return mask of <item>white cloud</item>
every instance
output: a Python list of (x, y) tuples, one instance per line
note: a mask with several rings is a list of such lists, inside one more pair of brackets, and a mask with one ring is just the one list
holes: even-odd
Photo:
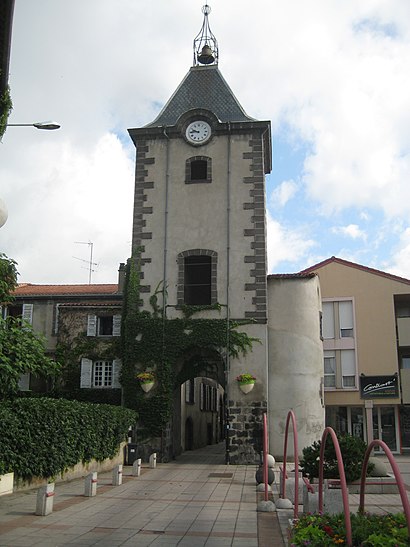
[(268, 258), (268, 270), (272, 274), (281, 262), (288, 262), (295, 263), (300, 261), (316, 243), (311, 239), (306, 239), (306, 234), (301, 230), (297, 229), (293, 230), (283, 227), (280, 223), (275, 220), (268, 214), (267, 219)]
[(292, 180), (288, 180), (282, 182), (278, 187), (273, 190), (270, 202), (273, 208), (278, 207), (283, 207), (287, 202), (293, 198), (297, 191), (297, 184)]
[(400, 239), (400, 243), (394, 254), (391, 264), (386, 266), (386, 270), (396, 275), (410, 279), (410, 228), (407, 228), (402, 234)]
[[(10, 80), (14, 108), (10, 123), (56, 119), (63, 129), (49, 134), (29, 128), (9, 128), (0, 147), (0, 196), (6, 203), (10, 217), (0, 233), (0, 248), (18, 260), (25, 281), (74, 281), (88, 278), (71, 257), (79, 252), (71, 243), (77, 240), (94, 241), (96, 261), (102, 262), (94, 280), (112, 281), (118, 262), (127, 258), (131, 239), (133, 148), (125, 128), (142, 126), (153, 119), (161, 105), (170, 97), (192, 64), (192, 41), (202, 25), (201, 5), (185, 0), (147, 2), (99, 0), (21, 0), (15, 5)], [(353, 207), (364, 209), (372, 220), (376, 210), (391, 218), (407, 219), (410, 211), (410, 8), (409, 0), (345, 0), (341, 2), (321, 0), (308, 4), (300, 0), (279, 4), (266, 0), (259, 0), (251, 10), (246, 0), (229, 0), (212, 6), (210, 24), (220, 46), (220, 70), (247, 112), (258, 119), (272, 120), (273, 136), (287, 126), (296, 146), (308, 145), (304, 171), (290, 177), (302, 182), (313, 207), (327, 214)], [(280, 248), (269, 252), (273, 269), (279, 255), (303, 255), (306, 248), (302, 235), (286, 232), (271, 220), (271, 233)], [(287, 179), (275, 193), (276, 205), (289, 203), (297, 188)], [(292, 243), (289, 249), (280, 250), (286, 235)]]
[(360, 229), (358, 225), (356, 224), (350, 224), (346, 226), (332, 227), (332, 232), (336, 234), (340, 234), (344, 235), (353, 239), (361, 239), (366, 240), (367, 238), (366, 233)]

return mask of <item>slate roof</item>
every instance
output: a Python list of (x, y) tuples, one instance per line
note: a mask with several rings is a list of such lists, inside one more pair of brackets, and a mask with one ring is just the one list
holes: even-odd
[(155, 120), (145, 127), (174, 126), (181, 115), (192, 109), (205, 109), (214, 113), (221, 122), (233, 122), (256, 121), (247, 115), (241, 106), (216, 65), (209, 66), (199, 66), (191, 67), (188, 73)]
[(314, 277), (317, 275), (313, 272), (299, 272), (297, 273), (287, 273), (273, 274), (269, 274), (267, 277), (268, 281), (271, 279), (304, 279), (302, 278), (309, 279)]

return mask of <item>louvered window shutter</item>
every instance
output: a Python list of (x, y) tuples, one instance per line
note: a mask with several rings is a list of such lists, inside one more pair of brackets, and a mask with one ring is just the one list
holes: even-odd
[(95, 315), (88, 315), (87, 326), (87, 336), (96, 336), (97, 324), (97, 316)]
[(90, 359), (86, 358), (82, 358), (81, 361), (81, 366), (80, 387), (83, 388), (91, 388), (92, 386), (92, 362)]
[(28, 391), (30, 388), (30, 373), (27, 372), (20, 375), (19, 382), (18, 381), (19, 390), (22, 391)]
[(113, 360), (113, 376), (112, 387), (115, 388), (120, 388), (121, 386), (120, 381), (121, 361), (120, 359), (117, 359)]
[(114, 315), (113, 318), (113, 336), (120, 336), (121, 334), (121, 315)]
[(31, 325), (32, 325), (33, 313), (33, 304), (23, 304), (22, 311), (22, 316), (23, 320)]

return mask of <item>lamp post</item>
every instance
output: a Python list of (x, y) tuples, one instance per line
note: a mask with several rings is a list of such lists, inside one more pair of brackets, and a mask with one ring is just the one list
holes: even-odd
[(7, 124), (6, 127), (34, 127), (38, 129), (47, 130), (55, 130), (60, 128), (61, 127), (58, 123), (51, 121), (46, 121), (44, 122), (29, 123), (11, 124)]
[[(61, 127), (58, 123), (51, 121), (47, 121), (43, 122), (30, 123), (12, 124), (7, 124), (6, 127), (35, 127), (36, 129), (49, 130), (55, 130)], [(6, 205), (0, 197), (0, 229), (6, 222), (8, 217), (8, 213)]]

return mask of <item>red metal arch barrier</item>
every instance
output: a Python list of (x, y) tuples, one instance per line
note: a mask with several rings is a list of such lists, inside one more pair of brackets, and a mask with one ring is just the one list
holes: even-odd
[(383, 441), (376, 439), (369, 444), (366, 451), (362, 468), (360, 490), (359, 512), (364, 512), (364, 504), (366, 479), (368, 463), (371, 452), (374, 446), (380, 446), (384, 451), (388, 459), (394, 474), (401, 498), (403, 508), (407, 523), (408, 530), (410, 535), (410, 504), (406, 492), (404, 483), (400, 471), (392, 453), (388, 446)]
[(293, 410), (289, 410), (287, 417), (285, 431), (284, 451), (283, 462), (283, 472), (282, 487), (280, 497), (284, 499), (286, 496), (286, 479), (287, 475), (286, 471), (287, 453), (287, 448), (289, 429), (289, 424), (291, 420), (292, 422), (294, 446), (295, 472), (294, 509), (294, 518), (298, 518), (298, 507), (299, 503), (298, 499), (299, 483), (299, 470), (298, 447), (298, 436), (296, 424), (296, 418)]
[(319, 496), (318, 507), (319, 513), (323, 513), (323, 477), (324, 459), (325, 445), (327, 437), (330, 433), (332, 439), (336, 454), (342, 494), (344, 512), (346, 533), (347, 546), (352, 546), (352, 536), (350, 512), (348, 493), (342, 455), (341, 452), (339, 443), (335, 431), (330, 427), (326, 427), (323, 433), (321, 441), (319, 464)]
[[(335, 449), (341, 485), (345, 522), (347, 546), (352, 547), (352, 536), (350, 510), (347, 485), (342, 455), (336, 433), (331, 427), (326, 427), (322, 435), (319, 462), (319, 492), (318, 509), (321, 514), (323, 511), (323, 480), (325, 444), (328, 435), (330, 435)], [(367, 448), (362, 466), (360, 490), (359, 512), (364, 512), (364, 502), (367, 470), (369, 458), (373, 448), (378, 445), (383, 449), (388, 459), (394, 474), (400, 494), (410, 538), (410, 505), (400, 471), (392, 453), (388, 446), (382, 441), (377, 439), (372, 441)], [(299, 464), (298, 453), (298, 437), (296, 423), (296, 418), (294, 412), (290, 410), (287, 416), (285, 431), (283, 467), (283, 473), (282, 488), (280, 494), (281, 499), (286, 497), (286, 477), (287, 447), (289, 431), (289, 424), (292, 420), (294, 443), (295, 465), (295, 486), (294, 509), (294, 519), (298, 517)], [(264, 418), (264, 468), (265, 488), (267, 488), (267, 452), (268, 448), (267, 427), (267, 419), (265, 413)], [(266, 489), (264, 494), (267, 495)]]

